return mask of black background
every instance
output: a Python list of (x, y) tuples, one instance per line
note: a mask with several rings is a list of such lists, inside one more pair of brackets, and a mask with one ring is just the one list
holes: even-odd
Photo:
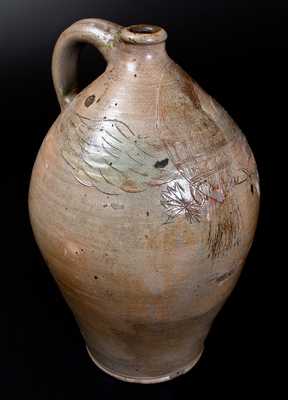
[[(15, 395), (32, 399), (109, 398), (146, 398), (175, 399), (217, 396), (231, 399), (237, 395), (258, 397), (266, 395), (278, 398), (284, 369), (279, 366), (284, 346), (279, 336), (288, 313), (280, 312), (279, 284), (284, 281), (285, 262), (281, 255), (281, 228), (284, 224), (285, 212), (285, 180), (280, 175), (285, 169), (285, 145), (287, 108), (286, 104), (287, 38), (288, 5), (286, 1), (220, 0), (162, 0), (1, 0), (0, 9), (0, 113), (0, 133), (2, 219), (1, 262), (1, 326), (0, 399), (10, 399)], [(216, 320), (206, 343), (206, 351), (197, 366), (186, 375), (168, 383), (146, 386), (125, 383), (116, 380), (97, 369), (88, 358), (83, 341), (72, 316), (42, 260), (31, 233), (27, 208), (27, 194), (31, 170), (38, 150), (47, 131), (59, 112), (50, 72), (52, 50), (58, 35), (76, 20), (87, 17), (105, 18), (126, 26), (136, 23), (151, 23), (163, 26), (169, 33), (167, 45), (168, 53), (179, 64), (209, 93), (223, 105), (244, 131), (256, 157), (261, 178), (262, 200), (259, 226), (254, 244), (237, 287)], [(103, 71), (105, 64), (96, 50), (88, 48), (83, 53), (80, 70), (83, 87)]]

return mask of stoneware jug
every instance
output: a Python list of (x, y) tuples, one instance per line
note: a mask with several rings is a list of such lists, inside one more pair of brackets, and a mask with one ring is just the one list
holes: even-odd
[[(55, 47), (53, 59), (53, 80), (62, 112), (46, 136), (36, 159), (30, 184), (29, 203), (31, 221), (36, 240), (53, 276), (78, 322), (90, 356), (97, 366), (117, 378), (130, 382), (153, 383), (169, 380), (190, 370), (199, 359), (203, 351), (203, 344), (214, 319), (235, 286), (252, 242), (258, 217), (259, 189), (257, 169), (253, 155), (242, 132), (219, 104), (202, 90), (166, 53), (165, 46), (167, 35), (164, 29), (151, 25), (136, 25), (125, 27), (100, 19), (87, 19), (75, 23), (61, 35)], [(105, 72), (80, 93), (77, 87), (77, 63), (80, 50), (84, 44), (93, 44), (108, 62)]]

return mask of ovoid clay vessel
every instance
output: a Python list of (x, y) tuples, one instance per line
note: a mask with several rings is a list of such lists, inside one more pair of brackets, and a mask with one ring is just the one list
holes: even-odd
[[(108, 373), (127, 382), (154, 383), (168, 380), (189, 371), (199, 359), (203, 350), (203, 344), (213, 320), (234, 288), (253, 240), (258, 216), (259, 188), (257, 169), (252, 153), (242, 132), (219, 104), (202, 90), (165, 52), (166, 31), (154, 25), (136, 25), (125, 28), (102, 19), (87, 19), (75, 23), (61, 35), (56, 45), (53, 58), (53, 80), (62, 112), (44, 139), (33, 169), (29, 198), (31, 221), (36, 240), (52, 274), (74, 314), (86, 342), (88, 351), (95, 364)], [(76, 75), (79, 50), (86, 43), (96, 46), (108, 62), (105, 72), (79, 94)]]

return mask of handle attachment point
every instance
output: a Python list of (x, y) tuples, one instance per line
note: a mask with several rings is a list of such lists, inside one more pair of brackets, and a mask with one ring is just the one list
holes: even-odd
[(75, 97), (79, 92), (77, 81), (77, 75), (79, 55), (81, 50), (85, 44), (90, 44), (96, 47), (108, 62), (111, 57), (122, 26), (102, 19), (85, 19), (77, 22), (72, 25), (61, 34), (55, 46), (52, 63), (52, 73), (54, 85), (57, 96), (61, 109), (64, 109)]

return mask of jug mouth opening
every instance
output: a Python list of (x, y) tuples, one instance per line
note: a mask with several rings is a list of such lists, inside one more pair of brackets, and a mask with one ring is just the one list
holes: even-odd
[(135, 44), (155, 44), (163, 42), (167, 39), (167, 32), (162, 28), (158, 26), (149, 24), (138, 24), (136, 25), (132, 25), (121, 29), (120, 34), (120, 38), (124, 41), (128, 43)]

